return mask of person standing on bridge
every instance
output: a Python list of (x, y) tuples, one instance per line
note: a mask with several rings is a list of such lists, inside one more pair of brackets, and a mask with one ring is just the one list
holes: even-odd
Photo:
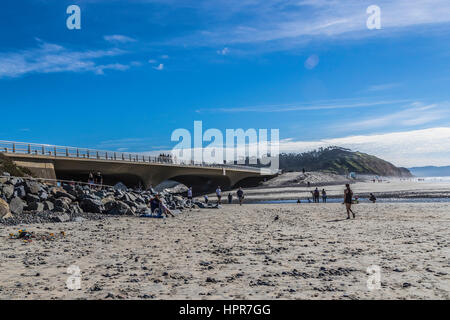
[(218, 188), (216, 190), (216, 194), (218, 201), (217, 199), (217, 204), (220, 205), (221, 203), (221, 193), (222, 191), (219, 185)]

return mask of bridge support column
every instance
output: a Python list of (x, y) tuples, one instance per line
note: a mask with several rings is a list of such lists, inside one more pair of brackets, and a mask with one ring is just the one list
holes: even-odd
[(53, 161), (49, 160), (37, 159), (30, 159), (24, 160), (14, 160), (14, 163), (18, 166), (26, 168), (30, 170), (33, 176), (46, 179), (56, 179), (55, 167)]

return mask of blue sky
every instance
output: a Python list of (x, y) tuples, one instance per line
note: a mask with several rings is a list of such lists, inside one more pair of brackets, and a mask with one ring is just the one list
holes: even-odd
[[(371, 153), (404, 166), (427, 165), (450, 165), (450, 18), (449, 0), (411, 1), (239, 0), (195, 1), (179, 0), (91, 1), (23, 0), (2, 2), (0, 13), (0, 105), (2, 116), (0, 139), (138, 152), (170, 149), (176, 144), (170, 141), (171, 132), (178, 128), (193, 129), (193, 120), (202, 120), (204, 128), (280, 128), (281, 151), (304, 151), (320, 146), (336, 144)], [(68, 30), (66, 7), (76, 3), (81, 9), (81, 30)], [(381, 30), (368, 30), (366, 8), (373, 3), (381, 8)]]

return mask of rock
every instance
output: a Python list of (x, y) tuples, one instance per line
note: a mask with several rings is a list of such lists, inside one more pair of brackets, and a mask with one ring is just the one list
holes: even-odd
[(42, 212), (43, 212), (45, 207), (43, 203), (37, 202), (33, 202), (29, 204), (28, 203), (27, 210), (31, 211)]
[(65, 213), (64, 214), (60, 214), (53, 217), (53, 220), (56, 222), (61, 222), (61, 223), (70, 221), (71, 219), (69, 215)]
[(42, 188), (40, 184), (37, 182), (28, 180), (27, 182), (26, 180), (24, 187), (25, 185), (25, 192), (33, 194), (38, 195)]
[(122, 183), (120, 182), (113, 186), (114, 190), (126, 191), (124, 192), (128, 191), (128, 188)]
[(23, 199), (24, 197), (25, 199), (26, 194), (24, 186), (20, 185), (20, 186), (15, 187), (14, 192), (16, 196)]
[(70, 212), (75, 214), (79, 214), (83, 213), (83, 211), (78, 204), (79, 203), (75, 203), (71, 205), (69, 211), (70, 209)]
[(10, 173), (6, 172), (3, 172), (2, 175), (6, 177), (10, 177)]
[(107, 214), (114, 215), (133, 215), (133, 212), (129, 205), (121, 201), (111, 201), (105, 204), (105, 211)]
[(51, 189), (50, 192), (56, 199), (63, 197), (68, 198), (72, 201), (75, 201), (76, 199), (76, 197), (70, 194), (63, 189), (64, 188), (59, 187), (55, 187)]
[(11, 201), (9, 205), (11, 213), (16, 214), (20, 214), (22, 213), (25, 206), (25, 203), (18, 197), (14, 197)]
[(43, 201), (47, 200), (49, 196), (47, 192), (43, 191), (44, 192), (41, 192), (39, 196), (42, 201)]
[(53, 203), (49, 201), (45, 201), (44, 203), (43, 201), (44, 206), (44, 210), (53, 211), (54, 209), (54, 205)]
[(32, 194), (27, 194), (26, 197), (26, 201), (28, 204), (29, 205), (35, 202), (40, 202), (40, 200), (39, 196)]
[(2, 218), (4, 219), (12, 217), (12, 216), (8, 203), (2, 199), (0, 199), (0, 218)]
[(4, 185), (2, 188), (3, 195), (8, 199), (12, 198), (12, 197), (14, 194), (14, 186), (10, 185)]
[(58, 212), (64, 212), (68, 211), (70, 207), (69, 206), (72, 201), (68, 198), (66, 197), (62, 197), (55, 200), (54, 205), (54, 210)]
[(86, 219), (82, 217), (75, 217), (74, 220), (74, 222), (82, 222), (86, 221)]
[(88, 198), (86, 198), (81, 201), (80, 206), (84, 211), (84, 212), (93, 213), (102, 213), (103, 210), (104, 212), (104, 207), (101, 201)]

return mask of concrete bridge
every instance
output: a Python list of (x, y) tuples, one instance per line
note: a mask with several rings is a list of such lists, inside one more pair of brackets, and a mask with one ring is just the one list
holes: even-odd
[(173, 180), (193, 187), (196, 193), (214, 190), (220, 185), (223, 191), (239, 185), (246, 186), (252, 186), (265, 179), (275, 175), (269, 170), (265, 171), (257, 168), (232, 165), (219, 165), (187, 163), (177, 163), (168, 157), (154, 157), (137, 154), (92, 150), (79, 148), (0, 141), (0, 152), (11, 159), (19, 166), (27, 168), (38, 178), (81, 181), (86, 182), (90, 172), (101, 172), (104, 179), (104, 184), (113, 185), (117, 182), (121, 182), (130, 187), (136, 186), (140, 184), (146, 187), (155, 186), (166, 180)]

